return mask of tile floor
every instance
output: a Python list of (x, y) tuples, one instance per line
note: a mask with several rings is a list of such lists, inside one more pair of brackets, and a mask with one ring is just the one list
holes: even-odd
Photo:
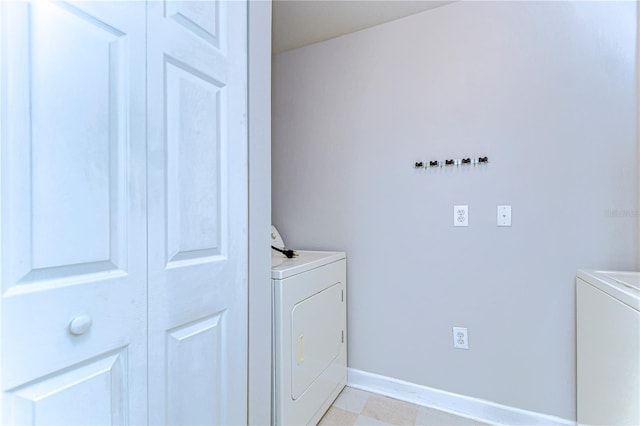
[(345, 388), (318, 424), (327, 426), (338, 425), (342, 426), (349, 425), (387, 425), (462, 426), (488, 426), (473, 420), (433, 409), (348, 387)]

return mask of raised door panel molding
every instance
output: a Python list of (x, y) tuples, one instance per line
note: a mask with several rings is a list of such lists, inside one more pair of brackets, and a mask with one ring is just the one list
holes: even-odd
[(55, 425), (128, 424), (127, 399), (126, 348), (69, 368), (18, 388), (7, 391), (5, 395), (6, 406), (4, 412), (3, 424)]
[(167, 415), (166, 424), (207, 424), (214, 425), (225, 424), (223, 420), (223, 412), (224, 406), (221, 402), (227, 393), (220, 385), (224, 380), (221, 365), (222, 350), (225, 346), (224, 337), (224, 312), (209, 317), (169, 331), (167, 338), (166, 359), (167, 393), (170, 403), (167, 408)]
[(165, 16), (173, 19), (190, 32), (202, 38), (215, 47), (221, 49), (220, 35), (220, 11), (224, 9), (224, 4), (219, 1), (173, 1), (169, 0), (165, 2)]
[(66, 3), (52, 2), (34, 2), (25, 7), (22, 14), (18, 14), (23, 25), (19, 36), (24, 52), (20, 52), (16, 45), (8, 53), (8, 61), (14, 61), (29, 73), (21, 75), (8, 74), (12, 100), (22, 93), (22, 104), (14, 109), (23, 119), (8, 121), (9, 149), (4, 163), (9, 171), (8, 192), (12, 199), (3, 209), (12, 225), (9, 234), (15, 246), (3, 255), (4, 286), (70, 278), (74, 276), (109, 271), (126, 271), (127, 267), (127, 173), (129, 136), (127, 130), (127, 75), (126, 35), (103, 21)]
[(220, 157), (224, 150), (221, 137), (224, 131), (221, 125), (222, 106), (224, 102), (224, 84), (187, 65), (168, 57), (165, 64), (165, 92), (167, 163), (166, 167), (167, 179), (167, 259), (168, 263), (189, 260), (206, 261), (215, 256), (223, 254), (221, 245), (222, 201)]

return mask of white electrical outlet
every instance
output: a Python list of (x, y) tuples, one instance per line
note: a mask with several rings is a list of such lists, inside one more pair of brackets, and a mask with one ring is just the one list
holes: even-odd
[(468, 226), (468, 205), (454, 205), (454, 226), (458, 227), (459, 225), (464, 227)]
[(463, 327), (453, 327), (453, 332), (454, 348), (463, 349), (469, 349), (468, 334), (467, 328)]

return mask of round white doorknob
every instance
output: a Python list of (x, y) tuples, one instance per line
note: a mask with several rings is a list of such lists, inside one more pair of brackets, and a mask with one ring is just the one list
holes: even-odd
[(82, 315), (75, 318), (70, 322), (69, 326), (69, 330), (71, 334), (77, 335), (81, 335), (87, 332), (91, 326), (92, 322), (91, 318), (86, 315)]

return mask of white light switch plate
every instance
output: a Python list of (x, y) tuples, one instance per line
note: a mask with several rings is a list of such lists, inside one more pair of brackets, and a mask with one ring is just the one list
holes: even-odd
[(507, 227), (511, 227), (511, 205), (498, 205), (497, 208), (497, 226)]

